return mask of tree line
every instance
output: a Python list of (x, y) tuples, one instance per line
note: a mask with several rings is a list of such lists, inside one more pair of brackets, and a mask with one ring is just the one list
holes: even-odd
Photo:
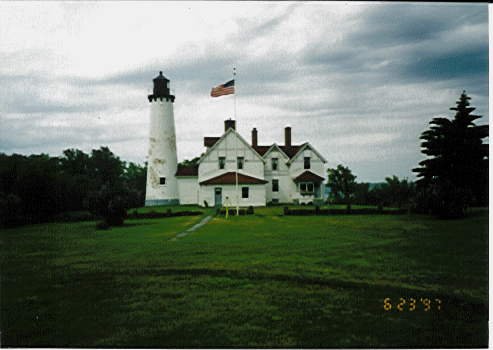
[(449, 109), (456, 112), (452, 120), (445, 118), (433, 118), (430, 122), (430, 129), (423, 132), (420, 136), (422, 152), (428, 158), (420, 162), (418, 167), (411, 170), (417, 174), (418, 180), (414, 184), (406, 179), (400, 180), (395, 175), (391, 178), (387, 177), (385, 183), (370, 190), (368, 183), (357, 183), (350, 169), (340, 164), (337, 168), (328, 169), (328, 180), (327, 184), (331, 189), (333, 194), (331, 200), (336, 203), (381, 205), (388, 206), (400, 206), (406, 203), (411, 205), (410, 209), (415, 213), (428, 214), (447, 219), (462, 217), (469, 206), (488, 206), (489, 196), (489, 145), (483, 143), (483, 139), (489, 137), (489, 125), (476, 125), (475, 121), (483, 116), (471, 114), (476, 108), (470, 107), (469, 98), (464, 90), (455, 106)]
[(131, 162), (127, 164), (118, 157), (106, 147), (93, 150), (89, 155), (78, 149), (66, 149), (61, 157), (51, 157), (46, 154), (25, 156), (17, 154), (7, 155), (0, 152), (0, 218), (3, 224), (20, 224), (50, 221), (60, 213), (75, 211), (88, 210), (95, 214), (106, 215), (108, 205), (115, 211), (119, 207), (139, 207), (144, 206), (146, 182), (146, 167)]
[(327, 184), (330, 188), (329, 197), (327, 201), (332, 204), (361, 205), (367, 205), (387, 207), (395, 207), (400, 208), (411, 203), (416, 194), (416, 184), (406, 178), (399, 180), (398, 176), (386, 177), (385, 183), (381, 183), (374, 186), (370, 189), (370, 183), (364, 182), (360, 183), (356, 182), (356, 177), (349, 168), (339, 164), (337, 168), (332, 169), (328, 169), (328, 180)]
[[(78, 149), (66, 149), (61, 157), (51, 157), (45, 154), (27, 156), (15, 154), (9, 156), (0, 152), (0, 224), (11, 223), (22, 224), (49, 221), (59, 214), (73, 211), (90, 210), (94, 215), (103, 217), (106, 225), (122, 225), (127, 209), (144, 206), (145, 199), (147, 164), (143, 166), (122, 161), (105, 146), (88, 154)], [(332, 195), (331, 202), (336, 203), (401, 207), (410, 203), (414, 212), (434, 215), (445, 218), (454, 218), (462, 216), (469, 205), (487, 206), (489, 197), (488, 169), (489, 145), (482, 142), (489, 134), (488, 125), (475, 125), (474, 121), (482, 117), (471, 113), (476, 109), (469, 105), (470, 98), (463, 91), (456, 107), (449, 108), (456, 112), (454, 119), (434, 118), (430, 123), (430, 129), (421, 134), (422, 153), (428, 157), (419, 163), (420, 167), (412, 169), (418, 176), (416, 183), (394, 176), (385, 178), (386, 182), (370, 189), (370, 183), (357, 183), (350, 169), (340, 164), (336, 169), (328, 169), (328, 182)], [(180, 163), (186, 165), (196, 165), (200, 157)]]

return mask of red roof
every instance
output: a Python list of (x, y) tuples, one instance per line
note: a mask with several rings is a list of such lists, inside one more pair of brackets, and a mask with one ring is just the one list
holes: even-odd
[[(226, 184), (236, 184), (236, 172), (228, 172), (218, 176), (201, 182), (200, 185)], [(250, 176), (244, 174), (238, 173), (238, 184), (265, 184), (269, 182), (267, 181)]]
[[(306, 143), (305, 143), (301, 145), (292, 145), (288, 147), (284, 146), (277, 146), (290, 158), (288, 159), (292, 159)], [(252, 146), (252, 147), (262, 158), (266, 153), (273, 145), (265, 145), (263, 146)], [(221, 138), (219, 137), (204, 137), (204, 146), (209, 147), (210, 147), (214, 146), (216, 142)]]
[(194, 176), (194, 177), (198, 176), (198, 165), (184, 165), (178, 164), (177, 173), (176, 171), (175, 176)]
[(204, 146), (208, 147), (212, 147), (220, 138), (221, 137), (204, 137)]
[[(290, 159), (294, 157), (305, 144), (301, 144), (303, 145), (293, 145), (289, 147), (283, 146), (278, 146), (289, 158)], [(273, 145), (269, 145), (271, 146), (256, 146), (252, 147), (259, 155), (263, 157), (266, 153)]]
[(292, 159), (306, 143), (305, 143), (301, 145), (293, 145), (289, 147), (283, 146), (279, 146), (279, 148), (290, 158), (288, 159)]
[(292, 180), (295, 182), (321, 182), (325, 180), (324, 178), (307, 170), (294, 179)]

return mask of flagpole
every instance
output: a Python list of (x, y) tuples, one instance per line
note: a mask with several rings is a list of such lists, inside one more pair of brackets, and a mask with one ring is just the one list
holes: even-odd
[[(237, 145), (237, 139), (238, 135), (236, 135), (235, 136), (235, 148), (236, 176), (236, 197), (237, 201), (236, 212), (237, 217), (239, 214), (239, 205), (238, 184), (238, 166)], [(235, 90), (234, 97), (234, 114), (235, 124), (238, 125), (236, 115), (236, 92)], [(235, 81), (234, 83), (236, 88), (236, 68), (234, 68), (234, 77)], [(236, 128), (235, 127), (236, 134), (237, 134)]]

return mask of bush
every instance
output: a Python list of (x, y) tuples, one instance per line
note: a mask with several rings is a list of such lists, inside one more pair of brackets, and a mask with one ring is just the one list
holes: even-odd
[(286, 205), (284, 208), (284, 215), (289, 215), (289, 209)]
[(246, 213), (248, 215), (253, 215), (254, 213), (254, 211), (253, 206), (249, 206)]
[(457, 188), (450, 183), (437, 181), (437, 182), (431, 184), (419, 192), (410, 210), (411, 213), (423, 214), (436, 216), (441, 219), (456, 219), (462, 217), (465, 213), (472, 197), (472, 192), (469, 190), (461, 188)]
[(96, 228), (98, 230), (107, 230), (111, 227), (110, 226), (106, 221), (107, 220), (101, 220), (101, 221), (97, 223)]
[(209, 205), (207, 201), (205, 200), (204, 199), (204, 204), (205, 208), (209, 208)]

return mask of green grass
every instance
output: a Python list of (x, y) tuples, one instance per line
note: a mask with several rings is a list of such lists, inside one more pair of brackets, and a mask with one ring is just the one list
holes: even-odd
[[(479, 210), (462, 220), (443, 221), (417, 215), (313, 216), (309, 217), (281, 216), (282, 207), (255, 208), (255, 216), (217, 217), (201, 228), (176, 241), (172, 238), (202, 220), (203, 216), (128, 221), (124, 227), (101, 231), (95, 231), (95, 222), (42, 224), (2, 231), (1, 282), (2, 345), (8, 347), (175, 347), (180, 348), (261, 347), (484, 347), (487, 343), (487, 324), (483, 315), (488, 301), (488, 210)], [(420, 298), (432, 300), (431, 310), (426, 312)], [(409, 311), (410, 297), (419, 300), (415, 310)], [(393, 308), (386, 312), (384, 305), (385, 298), (390, 298)], [(406, 300), (404, 311), (396, 310), (401, 297)]]

